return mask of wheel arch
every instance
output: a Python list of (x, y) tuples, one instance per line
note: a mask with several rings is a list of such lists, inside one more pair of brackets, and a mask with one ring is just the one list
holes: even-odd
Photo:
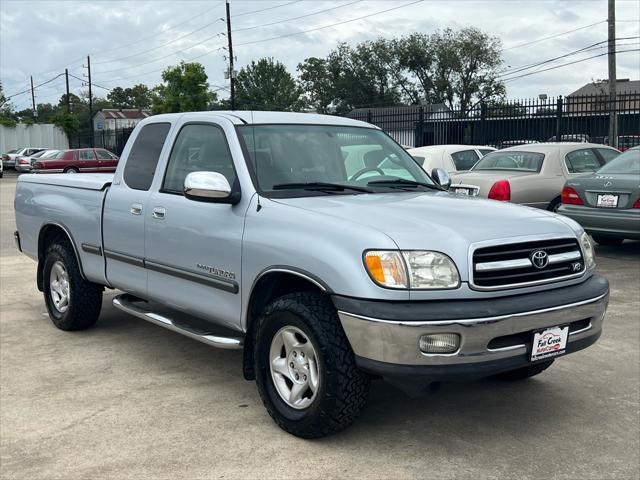
[(39, 292), (44, 290), (43, 280), (44, 258), (47, 246), (51, 244), (54, 241), (61, 239), (67, 239), (72, 247), (82, 278), (86, 280), (86, 278), (82, 266), (80, 255), (72, 235), (66, 227), (58, 223), (48, 223), (41, 227), (38, 238), (38, 255), (37, 278), (37, 285)]
[(264, 270), (257, 275), (252, 285), (244, 321), (246, 332), (243, 353), (243, 370), (244, 378), (248, 380), (255, 379), (254, 365), (255, 321), (265, 307), (275, 299), (287, 294), (297, 292), (316, 292), (331, 294), (331, 290), (325, 282), (310, 273), (298, 268), (285, 266), (274, 266)]

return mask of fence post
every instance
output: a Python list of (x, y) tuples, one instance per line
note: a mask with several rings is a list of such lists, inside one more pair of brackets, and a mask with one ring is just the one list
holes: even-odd
[(556, 114), (556, 130), (555, 141), (561, 141), (562, 129), (563, 104), (563, 97), (560, 95), (557, 99)]
[(368, 110), (367, 113), (367, 123), (372, 123), (372, 114), (371, 110)]
[(480, 142), (479, 142), (482, 146), (487, 144), (486, 126), (486, 122), (487, 106), (483, 100), (480, 104)]
[(418, 113), (418, 119), (415, 126), (414, 133), (414, 147), (419, 147), (424, 146), (424, 133), (423, 135), (424, 129), (424, 107), (420, 106)]

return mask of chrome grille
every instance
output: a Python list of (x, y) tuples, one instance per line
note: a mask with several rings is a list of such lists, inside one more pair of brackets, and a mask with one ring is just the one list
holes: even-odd
[(539, 240), (517, 243), (497, 245), (478, 248), (473, 253), (472, 261), (473, 265), (472, 280), (471, 285), (478, 289), (497, 289), (512, 288), (556, 281), (579, 276), (583, 274), (585, 268), (581, 251), (577, 239), (573, 238), (562, 238), (558, 239)]

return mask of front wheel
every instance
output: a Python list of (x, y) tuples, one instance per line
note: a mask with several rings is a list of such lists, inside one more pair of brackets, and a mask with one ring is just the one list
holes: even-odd
[(99, 316), (102, 303), (102, 287), (83, 279), (73, 250), (68, 241), (61, 241), (50, 246), (47, 251), (43, 270), (45, 303), (51, 320), (57, 328), (68, 331), (85, 329), (94, 325)]
[(620, 245), (624, 240), (623, 238), (594, 235), (593, 237), (594, 241), (600, 245), (607, 246), (611, 246)]
[(304, 438), (318, 438), (334, 433), (345, 428), (355, 420), (366, 403), (370, 381), (369, 376), (355, 366), (355, 358), (338, 318), (335, 308), (325, 296), (312, 293), (295, 293), (281, 297), (268, 306), (258, 321), (255, 343), (255, 361), (256, 381), (261, 398), (270, 415), (281, 428), (294, 435)]

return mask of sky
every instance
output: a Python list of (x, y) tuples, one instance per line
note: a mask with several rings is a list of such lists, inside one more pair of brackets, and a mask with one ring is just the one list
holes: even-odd
[[(55, 79), (36, 89), (36, 101), (56, 103), (65, 90), (64, 76), (55, 77), (69, 68), (71, 92), (77, 93), (82, 89), (87, 55), (91, 56), (94, 95), (106, 97), (109, 88), (131, 86), (141, 82), (153, 86), (161, 83), (161, 70), (182, 60), (201, 62), (205, 67), (211, 87), (227, 97), (228, 83), (224, 78), (226, 47), (225, 3), (217, 0), (145, 1), (55, 1), (0, 0), (0, 79), (6, 96), (28, 89), (31, 75), (36, 85)], [(342, 1), (298, 0), (231, 0), (232, 35), (237, 69), (262, 57), (272, 57), (282, 62), (295, 76), (298, 63), (311, 56), (324, 57), (340, 42), (356, 43), (381, 37), (392, 38), (416, 32), (429, 34), (439, 29), (475, 26), (502, 39), (505, 72), (564, 55), (607, 40), (607, 0), (504, 0), (498, 1), (436, 0), (346, 0)], [(594, 80), (607, 78), (607, 56), (603, 55), (580, 63), (507, 81), (507, 95), (510, 99), (565, 95)], [(617, 0), (617, 37), (637, 37), (619, 41), (618, 50), (640, 49), (640, 0)], [(617, 78), (640, 79), (640, 51), (617, 54)], [(543, 69), (607, 52), (605, 42), (589, 50), (536, 67)], [(12, 98), (11, 102), (17, 110), (31, 106), (30, 94), (26, 93)]]

